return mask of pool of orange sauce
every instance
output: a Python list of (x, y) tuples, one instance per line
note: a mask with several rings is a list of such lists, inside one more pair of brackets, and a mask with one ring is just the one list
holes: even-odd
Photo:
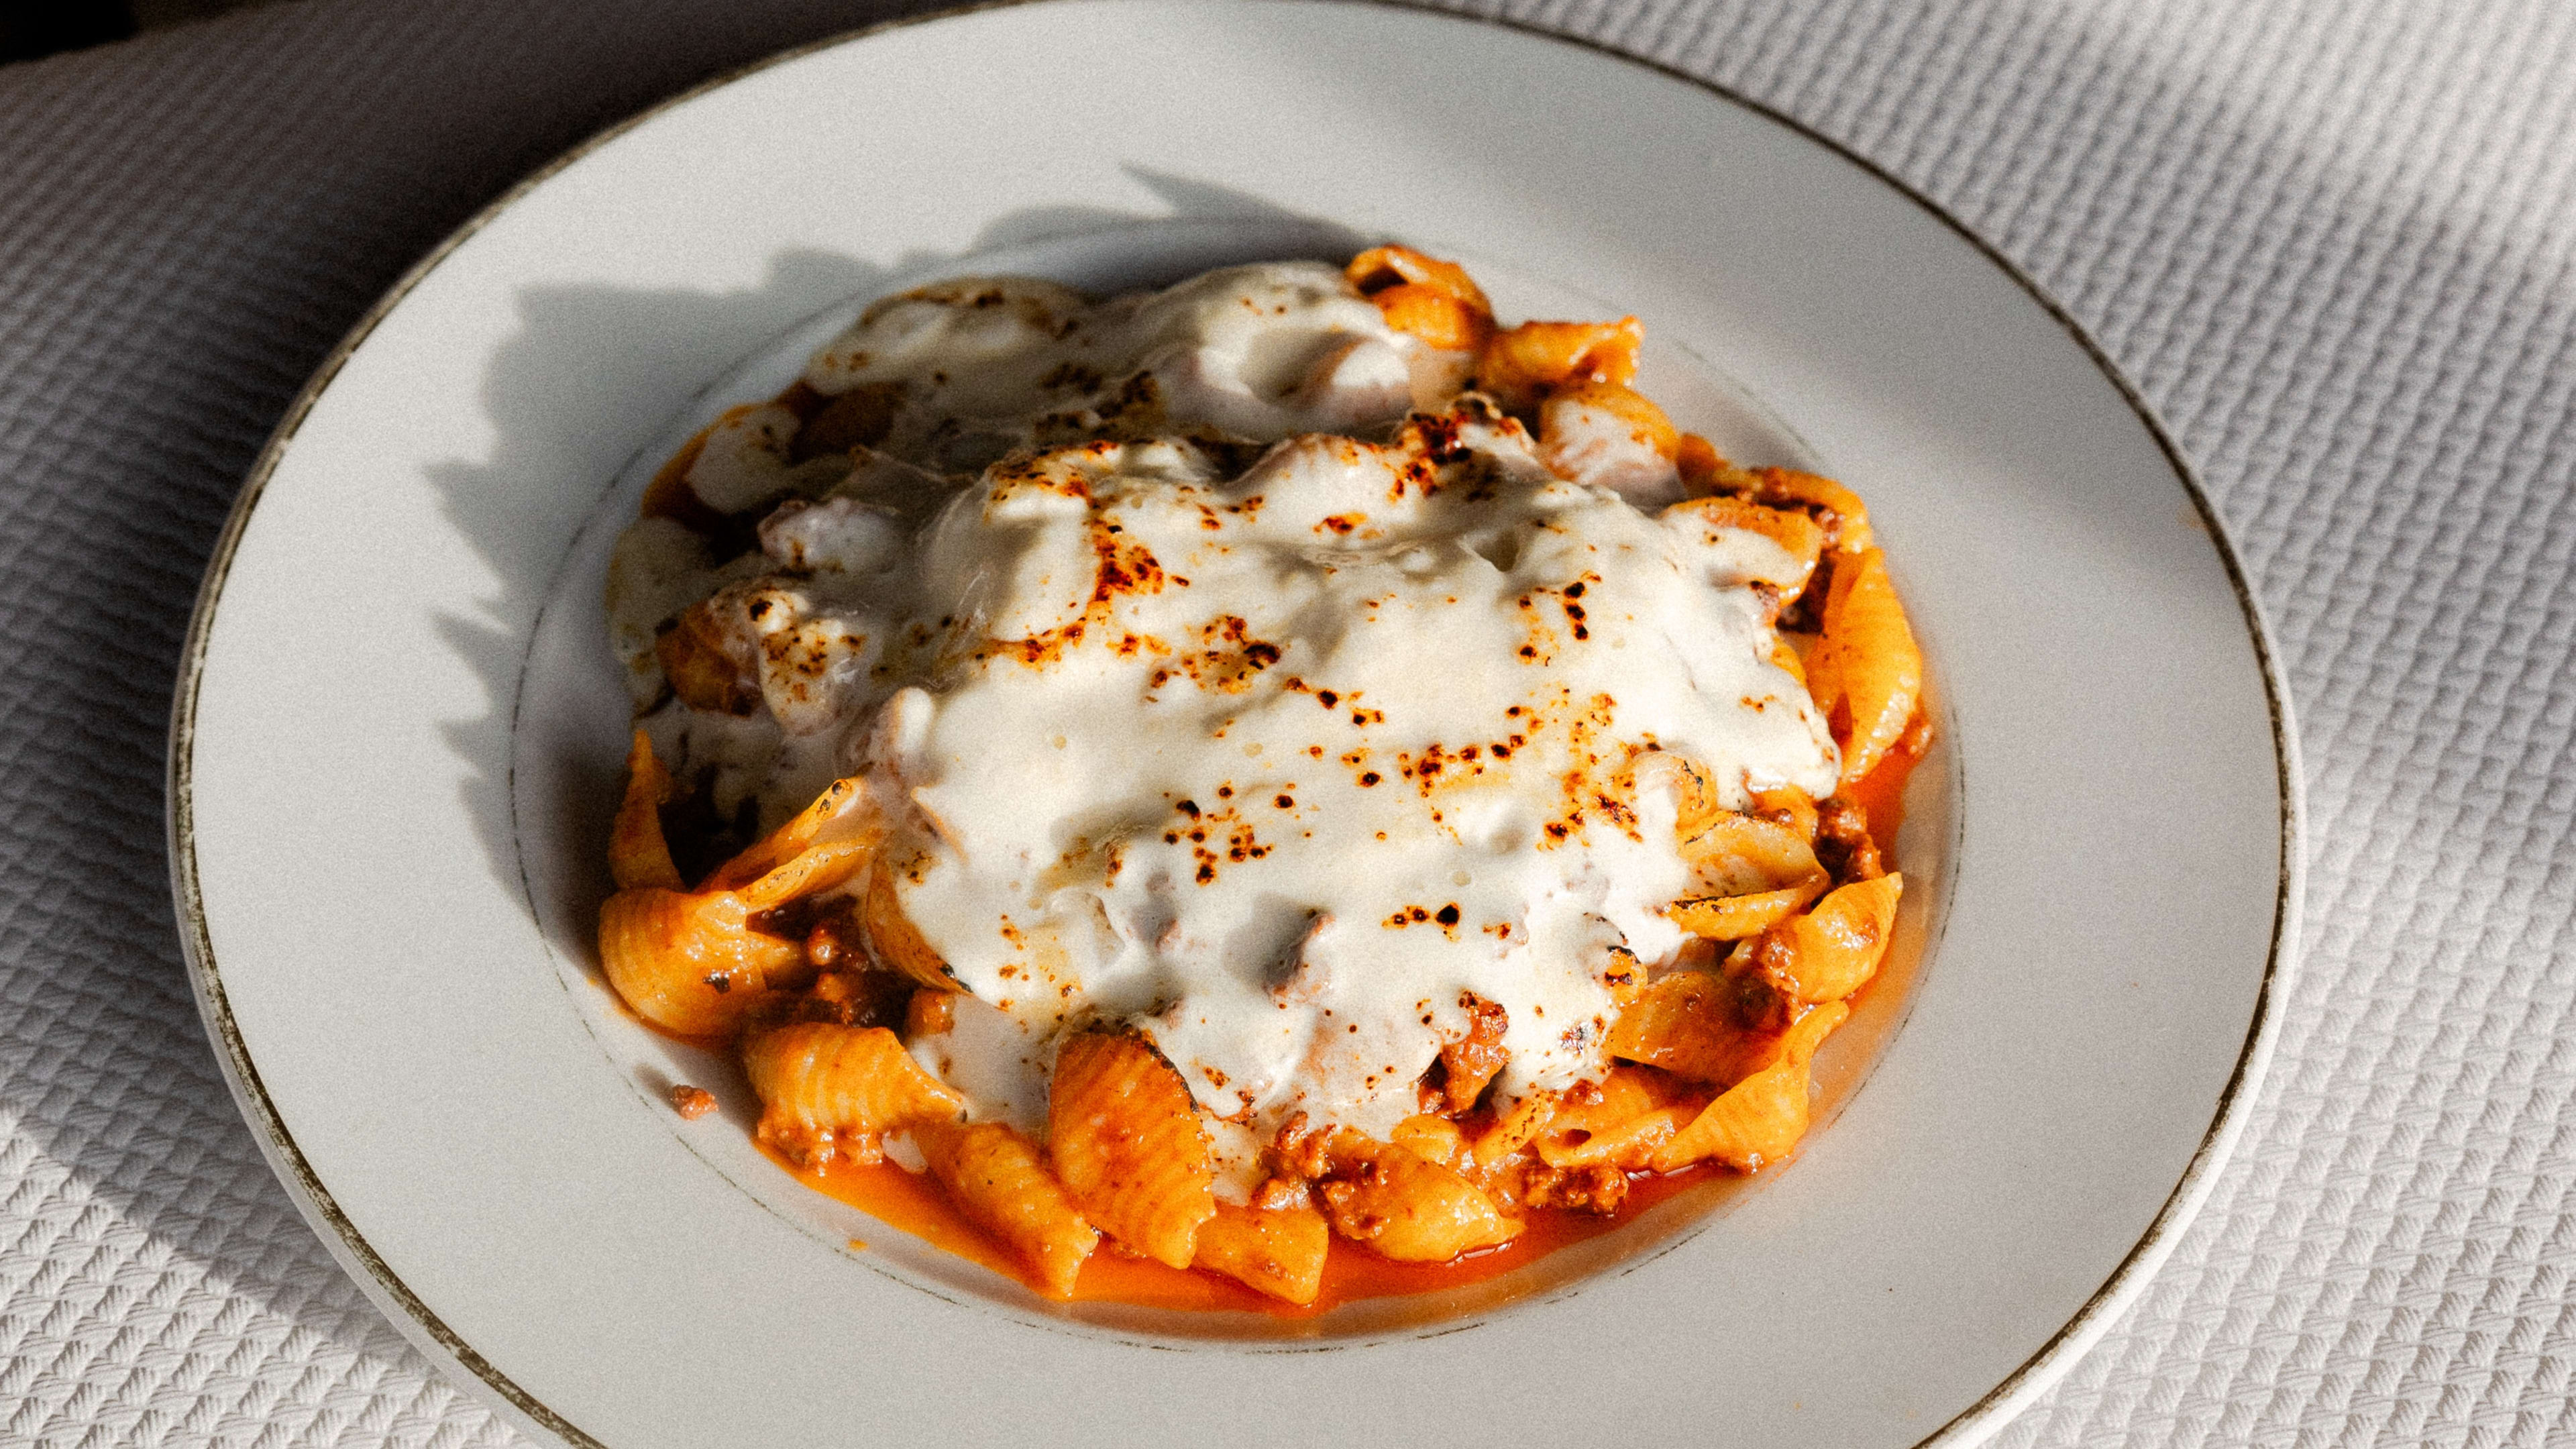
[[(1343, 1303), (1473, 1284), (1515, 1270), (1559, 1248), (1614, 1230), (1651, 1206), (1723, 1170), (1700, 1164), (1676, 1173), (1636, 1177), (1620, 1212), (1606, 1217), (1555, 1209), (1526, 1213), (1527, 1229), (1509, 1243), (1443, 1263), (1399, 1263), (1342, 1240), (1327, 1254), (1319, 1296), (1312, 1305), (1292, 1305), (1211, 1272), (1174, 1269), (1156, 1261), (1128, 1256), (1105, 1243), (1082, 1268), (1072, 1296), (1075, 1301), (1112, 1301), (1151, 1307), (1256, 1312), (1287, 1318), (1314, 1316)], [(935, 1181), (888, 1163), (865, 1166), (838, 1162), (819, 1172), (800, 1171), (773, 1153), (772, 1158), (802, 1182), (913, 1236), (1037, 1289), (1035, 1279), (1009, 1250), (991, 1239), (953, 1207)]]
[(1893, 843), (1904, 819), (1904, 796), (1908, 781), (1929, 745), (1910, 730), (1864, 778), (1846, 789), (1845, 794), (1865, 808), (1872, 836), (1893, 867)]
[[(1106, 1244), (1086, 1262), (1076, 1282), (1073, 1301), (1112, 1301), (1157, 1308), (1259, 1312), (1285, 1318), (1313, 1317), (1343, 1303), (1472, 1285), (1520, 1268), (1560, 1248), (1608, 1233), (1696, 1183), (1726, 1174), (1726, 1170), (1704, 1162), (1671, 1174), (1635, 1174), (1622, 1208), (1608, 1216), (1549, 1209), (1525, 1213), (1527, 1229), (1506, 1244), (1443, 1263), (1396, 1263), (1355, 1244), (1336, 1241), (1327, 1256), (1319, 1297), (1310, 1305), (1291, 1305), (1211, 1272), (1178, 1269), (1123, 1253)], [(867, 1165), (839, 1161), (819, 1171), (802, 1170), (764, 1145), (762, 1151), (797, 1180), (916, 1238), (1041, 1291), (1033, 1276), (1010, 1249), (996, 1242), (955, 1208), (935, 1181), (889, 1162)], [(1902, 823), (1904, 786), (1922, 756), (1910, 736), (1848, 792), (1867, 811), (1873, 837), (1886, 846)], [(680, 1037), (693, 1045), (726, 1051), (726, 1042)]]

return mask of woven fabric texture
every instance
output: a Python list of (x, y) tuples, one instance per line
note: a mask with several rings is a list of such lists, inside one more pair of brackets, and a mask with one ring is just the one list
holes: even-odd
[[(2553, 1), (2031, 0), (1584, 0), (1508, 12), (1721, 81), (1846, 143), (1947, 206), (2064, 300), (2174, 427), (2233, 531), (2278, 636), (2303, 734), (2310, 814), (2309, 939), (2275, 1068), (2210, 1203), (2139, 1305), (1999, 1442), (2008, 1445), (2542, 1445), (2575, 1431), (2576, 1022), (2576, 174), (2576, 9)], [(161, 820), (168, 695), (198, 576), (243, 472), (302, 380), (401, 268), (522, 174), (587, 133), (712, 72), (888, 13), (820, 0), (308, 0), (0, 72), (0, 1128), (0, 1443), (507, 1445), (516, 1434), (415, 1355), (346, 1281), (275, 1183), (229, 1099), (190, 1002), (168, 901)]]

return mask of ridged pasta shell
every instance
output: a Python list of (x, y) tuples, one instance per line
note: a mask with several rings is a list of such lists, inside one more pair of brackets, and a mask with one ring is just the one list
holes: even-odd
[(1227, 1275), (1265, 1294), (1295, 1304), (1311, 1304), (1319, 1294), (1321, 1276), (1330, 1245), (1330, 1230), (1323, 1214), (1310, 1205), (1279, 1209), (1266, 1209), (1219, 1203), (1215, 1215), (1198, 1228), (1195, 1266)]
[(932, 1173), (963, 1213), (1014, 1250), (1038, 1276), (1042, 1293), (1062, 1300), (1071, 1298), (1080, 1269), (1098, 1244), (1099, 1234), (1080, 1213), (1060, 1183), (1047, 1170), (1035, 1145), (1008, 1124), (989, 1122), (969, 1125), (942, 1118), (917, 1122), (913, 1132)]
[(1688, 1100), (1662, 1073), (1624, 1066), (1610, 1072), (1594, 1091), (1578, 1100), (1570, 1093), (1531, 1144), (1532, 1150), (1548, 1167), (1567, 1169), (1605, 1166), (1628, 1170), (1643, 1169), (1660, 1146), (1699, 1113), (1706, 1094)]
[(1807, 1003), (1837, 1001), (1855, 992), (1873, 976), (1886, 952), (1903, 883), (1901, 872), (1845, 885), (1826, 895), (1812, 911), (1769, 928), (1755, 948), (1753, 960), (1765, 977), (1787, 994)]
[(1830, 877), (1820, 869), (1791, 885), (1775, 890), (1723, 897), (1698, 897), (1677, 902), (1665, 912), (1681, 929), (1708, 940), (1733, 941), (1755, 936), (1808, 906), (1830, 883)]
[(1758, 484), (1757, 476), (1725, 459), (1706, 436), (1686, 432), (1680, 437), (1675, 460), (1686, 494), (1697, 497), (1747, 493)]
[(942, 958), (933, 950), (903, 912), (896, 887), (898, 872), (881, 859), (870, 873), (861, 901), (861, 923), (870, 952), (879, 967), (899, 972), (922, 986), (938, 991), (953, 992), (961, 989)]
[(804, 961), (801, 945), (752, 931), (745, 925), (749, 908), (731, 893), (689, 894), (654, 886), (619, 891), (601, 906), (599, 942), (604, 974), (633, 1011), (666, 1030), (697, 1036), (727, 1034), (738, 1028), (762, 997), (773, 976), (798, 968)]
[(1923, 660), (1886, 569), (1883, 553), (1873, 548), (1837, 563), (1824, 610), (1822, 638), (1808, 661), (1809, 690), (1832, 726), (1842, 753), (1841, 777), (1847, 784), (1864, 778), (1902, 737), (1920, 700)]
[(1804, 660), (1790, 639), (1785, 636), (1775, 641), (1769, 661), (1797, 681), (1803, 688), (1809, 684)]
[(1427, 283), (1404, 283), (1373, 295), (1389, 327), (1418, 338), (1426, 345), (1443, 350), (1473, 352), (1479, 348), (1494, 326), (1490, 314), (1478, 311), (1464, 299)]
[(1363, 251), (1346, 266), (1346, 277), (1361, 294), (1375, 299), (1401, 285), (1419, 285), (1452, 297), (1490, 318), (1492, 306), (1464, 267), (1402, 246), (1384, 246)]
[(965, 1099), (920, 1068), (891, 1029), (799, 1022), (757, 1034), (743, 1044), (744, 1070), (764, 1108), (759, 1128), (760, 1139), (804, 1165), (817, 1166), (839, 1155), (865, 1162), (878, 1160), (882, 1133), (965, 1111)]
[(1779, 511), (1816, 512), (1809, 520), (1822, 526), (1824, 547), (1841, 551), (1856, 551), (1870, 547), (1874, 539), (1866, 507), (1857, 494), (1833, 479), (1782, 468), (1746, 469), (1729, 461), (1702, 435), (1684, 434), (1677, 449), (1676, 462), (1686, 492), (1695, 497), (1733, 495)]
[(1786, 1034), (1778, 1060), (1725, 1090), (1658, 1151), (1650, 1164), (1656, 1171), (1671, 1171), (1699, 1160), (1714, 1159), (1743, 1171), (1754, 1171), (1785, 1156), (1802, 1137), (1809, 1123), (1809, 1062), (1816, 1048), (1848, 1015), (1849, 1008), (1838, 1002), (1811, 1009)]
[(1513, 1103), (1472, 1145), (1473, 1162), (1478, 1169), (1490, 1169), (1526, 1145), (1546, 1124), (1555, 1109), (1556, 1101), (1554, 1092), (1539, 1091), (1526, 1094)]
[(1748, 491), (1758, 501), (1772, 505), (1786, 504), (1818, 508), (1827, 515), (1828, 546), (1849, 553), (1872, 547), (1873, 533), (1865, 504), (1851, 489), (1832, 479), (1793, 470), (1772, 467), (1740, 475), (1749, 485)]
[(1466, 1252), (1499, 1245), (1518, 1235), (1523, 1226), (1466, 1178), (1390, 1143), (1380, 1143), (1347, 1129), (1335, 1132), (1329, 1147), (1331, 1174), (1320, 1186), (1325, 1212), (1336, 1232), (1398, 1262), (1446, 1262)]
[(1402, 1120), (1390, 1132), (1390, 1141), (1425, 1159), (1454, 1169), (1473, 1160), (1462, 1130), (1455, 1119), (1433, 1114), (1418, 1114)]
[(1135, 1037), (1085, 1033), (1066, 1037), (1060, 1048), (1051, 1087), (1048, 1152), (1059, 1178), (1089, 1219), (1127, 1247), (1178, 1269), (1192, 1265), (1198, 1228), (1215, 1214), (1213, 1147), (1184, 1081), (1149, 1045)]
[(703, 889), (738, 890), (794, 861), (829, 834), (834, 841), (855, 840), (866, 844), (882, 837), (882, 824), (868, 808), (869, 798), (863, 777), (837, 779), (794, 817), (717, 868), (702, 885)]
[(1693, 870), (1693, 893), (1718, 896), (1776, 889), (1802, 880), (1820, 869), (1811, 842), (1793, 827), (1755, 815), (1721, 811), (1681, 844), (1681, 853)]
[(1615, 1019), (1604, 1045), (1614, 1057), (1657, 1067), (1683, 1078), (1727, 1087), (1773, 1064), (1780, 1055), (1783, 1033), (1753, 1030), (1742, 1023), (1734, 1002), (1739, 988), (1729, 980), (1707, 971), (1676, 971), (1654, 982)]
[(1718, 797), (1703, 768), (1685, 756), (1669, 750), (1656, 749), (1639, 751), (1623, 768), (1624, 780), (1618, 782), (1622, 792), (1635, 801), (1656, 793), (1666, 794), (1674, 801), (1677, 839), (1687, 840), (1702, 833), (1722, 811)]
[(736, 892), (753, 911), (773, 909), (793, 899), (826, 891), (846, 882), (867, 865), (878, 845), (874, 839), (829, 841), (806, 849)]
[(1643, 336), (1642, 325), (1632, 315), (1613, 322), (1530, 321), (1492, 334), (1477, 357), (1476, 384), (1512, 411), (1527, 411), (1546, 393), (1575, 382), (1627, 383), (1634, 377)]

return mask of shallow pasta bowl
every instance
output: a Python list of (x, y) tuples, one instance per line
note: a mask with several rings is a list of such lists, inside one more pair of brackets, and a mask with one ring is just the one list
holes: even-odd
[[(1864, 1445), (1979, 1437), (2101, 1330), (2195, 1206), (2252, 1093), (2294, 927), (2296, 766), (2260, 629), (2211, 514), (2153, 421), (2061, 315), (1968, 236), (1859, 162), (1724, 94), (1592, 50), (1476, 22), (1377, 8), (1065, 0), (886, 29), (756, 68), (595, 141), (489, 210), (397, 288), (296, 405), (237, 508), (202, 599), (173, 728), (173, 858), (196, 988), (243, 1109), (316, 1229), (400, 1328), (528, 1426), (572, 1442), (814, 1441), (873, 1436), (1305, 1440), (1328, 1418), (1376, 1438), (1435, 1432)], [(846, 1216), (754, 1154), (732, 1122), (681, 1123), (657, 1091), (702, 1069), (609, 1005), (587, 954), (624, 708), (596, 626), (600, 558), (649, 466), (716, 407), (776, 387), (810, 344), (868, 296), (950, 271), (1018, 268), (1101, 287), (1382, 237), (1468, 259), (1506, 310), (1644, 316), (1675, 408), (1755, 461), (1812, 462), (1867, 497), (1934, 669), (1946, 740), (1909, 801), (1907, 979), (1872, 989), (1874, 1020), (1823, 1072), (1828, 1120), (1787, 1170), (1670, 1210), (1482, 1296), (1378, 1306), (1288, 1329), (1039, 1304), (1011, 1284)], [(1582, 127), (1530, 114), (1528, 95), (1582, 96), (1572, 113), (1641, 123)]]

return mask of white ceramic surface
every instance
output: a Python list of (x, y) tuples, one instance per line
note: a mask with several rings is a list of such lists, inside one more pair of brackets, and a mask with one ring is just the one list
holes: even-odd
[[(2054, 310), (1951, 224), (1824, 144), (1702, 87), (1579, 47), (1468, 21), (1378, 8), (1063, 0), (900, 27), (777, 63), (653, 113), (507, 198), (398, 289), (280, 429), (210, 573), (173, 732), (173, 859), (200, 998), (242, 1104), (316, 1228), (399, 1325), (533, 1428), (610, 1444), (993, 1438), (1258, 1444), (1336, 1437), (1868, 1445), (1979, 1437), (2077, 1351), (2171, 1241), (2251, 1092), (2294, 930), (2296, 762), (2254, 621), (2208, 514), (2150, 421)], [(849, 1225), (747, 1152), (737, 1123), (680, 1124), (653, 1096), (676, 1062), (599, 998), (583, 932), (621, 705), (597, 638), (597, 555), (638, 477), (693, 414), (775, 382), (833, 309), (907, 279), (996, 260), (1096, 282), (1383, 235), (1472, 259), (1537, 307), (1556, 289), (1646, 316), (1687, 410), (1748, 452), (1814, 457), (1869, 498), (1944, 694), (1949, 742), (1910, 837), (1948, 887), (1920, 893), (1942, 934), (1912, 993), (1876, 992), (1888, 1046), (1826, 1084), (1843, 1109), (1791, 1167), (1701, 1230), (1650, 1222), (1598, 1256), (1625, 1260), (1497, 1312), (1466, 1303), (1324, 1324), (1303, 1339), (1040, 1306), (984, 1274)]]

